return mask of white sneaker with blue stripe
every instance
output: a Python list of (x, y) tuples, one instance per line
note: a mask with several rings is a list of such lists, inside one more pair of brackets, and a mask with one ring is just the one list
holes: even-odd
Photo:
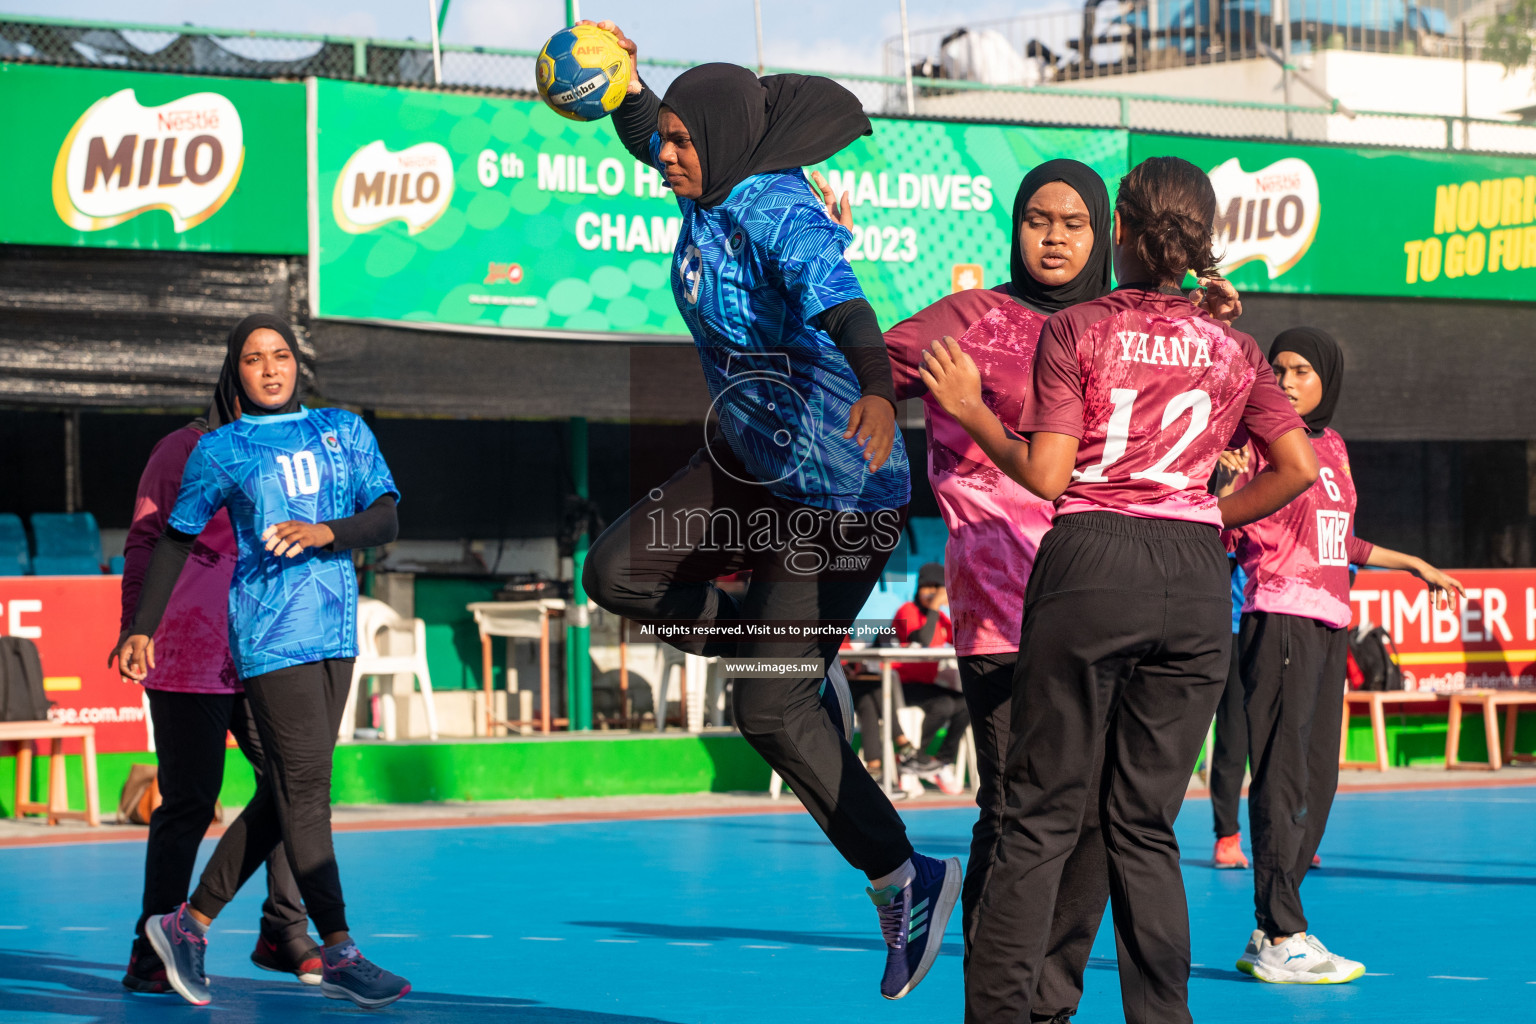
[(903, 998), (921, 982), (941, 951), (945, 927), (960, 895), (962, 872), (958, 857), (941, 861), (915, 853), (911, 857), (914, 870), (914, 879), (905, 887), (890, 885), (878, 890), (867, 888), (867, 892), (877, 908), (883, 937), (888, 947), (888, 956), (881, 984), (881, 995), (892, 1000)]

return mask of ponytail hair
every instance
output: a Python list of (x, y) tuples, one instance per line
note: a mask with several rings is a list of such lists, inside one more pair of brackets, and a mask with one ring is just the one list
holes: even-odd
[(1207, 175), (1190, 162), (1176, 157), (1152, 157), (1135, 166), (1119, 183), (1115, 213), (1122, 226), (1122, 244), (1128, 244), (1159, 284), (1180, 284), (1188, 271), (1200, 272), (1213, 267), (1216, 262), (1212, 249), (1216, 197)]

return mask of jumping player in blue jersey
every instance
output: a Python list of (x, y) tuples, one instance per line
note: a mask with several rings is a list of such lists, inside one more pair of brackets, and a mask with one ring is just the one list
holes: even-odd
[(396, 535), (398, 491), (371, 431), (356, 414), (336, 409), (309, 409), (299, 404), (297, 343), (289, 325), (278, 317), (257, 313), (230, 332), (223, 381), (237, 393), (225, 397), (240, 418), (202, 436), (187, 461), (174, 511), (155, 549), (120, 660), (126, 675), (140, 680), (154, 664), (153, 637), (196, 537), (220, 508), (227, 509), (236, 536), (237, 560), (229, 597), (230, 648), (268, 761), (251, 801), (221, 839), (189, 900), (176, 911), (145, 925), (174, 989), (192, 1004), (205, 1005), (211, 999), (204, 965), (207, 927), (281, 841), (309, 915), (322, 937), (322, 992), (371, 1009), (389, 1004), (411, 990), (408, 982), (366, 961), (350, 938), (329, 823), (332, 759), (357, 653), (357, 579), (349, 550), (391, 542)]
[[(734, 724), (791, 787), (844, 858), (867, 875), (888, 952), (881, 993), (899, 999), (921, 982), (937, 955), (962, 882), (958, 857), (943, 861), (915, 854), (900, 817), (849, 746), (852, 702), (835, 653), (902, 535), (911, 488), (905, 449), (896, 431), (894, 390), (880, 326), (843, 254), (852, 239), (846, 202), (834, 220), (800, 168), (827, 158), (872, 129), (856, 97), (830, 80), (798, 75), (757, 76), (738, 66), (708, 63), (679, 75), (662, 101), (632, 73), (629, 95), (614, 115), (616, 129), (631, 155), (660, 170), (679, 203), (683, 219), (670, 269), (674, 297), (696, 345), (719, 427), (701, 451), (597, 538), (586, 563), (584, 586), (599, 606), (643, 625), (672, 627), (667, 641), (688, 653), (748, 659), (794, 659), (781, 675), (736, 676), (732, 689)], [(746, 571), (752, 579), (740, 599), (714, 585), (718, 577)], [(632, 56), (636, 47), (610, 22), (602, 22)]]

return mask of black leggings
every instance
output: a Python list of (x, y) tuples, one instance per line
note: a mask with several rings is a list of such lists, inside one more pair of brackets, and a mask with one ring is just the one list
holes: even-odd
[[(996, 864), (998, 842), (1006, 812), (1002, 782), (1012, 729), (1011, 698), (1018, 653), (1010, 652), (960, 657), (959, 670), (977, 747), (979, 817), (974, 829), (962, 896), (967, 972), (979, 899)], [(1082, 995), (1086, 968), (1110, 896), (1107, 860), (1097, 799), (1087, 802), (1078, 843), (1064, 864), (1044, 960), (1031, 1010), (1032, 1020), (1041, 1021), (1075, 1014)], [(1098, 793), (1103, 759), (1099, 757), (1090, 791)]]
[(1248, 728), (1244, 699), (1244, 690), (1239, 662), (1241, 647), (1239, 636), (1234, 634), (1229, 671), (1214, 721), (1215, 741), (1210, 757), (1209, 787), (1211, 796), (1215, 833), (1218, 839), (1241, 832), (1239, 817), (1241, 791), (1249, 755)]
[[(147, 689), (158, 762), (157, 782), (163, 802), (151, 815), (146, 851), (142, 913), (136, 925), (136, 934), (142, 937), (147, 919), (170, 913), (186, 900), (201, 841), (213, 818), (223, 779), (227, 733), (231, 733), (260, 780), (265, 772), (265, 756), (243, 693), (189, 693)], [(305, 909), (281, 845), (267, 859), (268, 896), (263, 905), (261, 930), (275, 942), (303, 938), (307, 925)]]
[[(1173, 826), (1226, 677), (1230, 653), (1230, 585), (1226, 556), (1214, 527), (1195, 523), (1134, 518), (1106, 511), (1060, 515), (1041, 544), (1026, 591), (1020, 650), (1012, 691), (1010, 744), (1004, 765), (1004, 810), (995, 863), (978, 899), (965, 980), (968, 1024), (1028, 1020), (1042, 978), (1065, 867), (1081, 839), (1089, 803), (1099, 802), (1117, 944), (1123, 1010), (1127, 1024), (1187, 1024), (1190, 957), (1188, 913)], [(1094, 789), (1095, 767), (1102, 757), (1101, 787)]]
[[(830, 512), (784, 501), (750, 479), (728, 450), (702, 448), (683, 469), (624, 514), (594, 542), (585, 564), (584, 585), (592, 600), (607, 611), (641, 623), (736, 628), (749, 624), (794, 627), (848, 626), (866, 601), (905, 523), (905, 508), (885, 511), (878, 527), (834, 518)], [(792, 678), (738, 678), (732, 685), (734, 722), (748, 742), (791, 787), (844, 858), (873, 879), (892, 872), (911, 856), (912, 849), (899, 814), (822, 709), (818, 696), (826, 665), (836, 656), (844, 633), (834, 630), (790, 640), (738, 640), (729, 634), (712, 639), (668, 639), (678, 649), (699, 655), (816, 659), (816, 674)], [(746, 570), (754, 574), (740, 602), (713, 584), (718, 577)], [(840, 571), (822, 558), (851, 553), (856, 568)], [(782, 527), (780, 540), (760, 530), (769, 521)]]
[(266, 757), (267, 767), (250, 802), (220, 840), (190, 901), (193, 908), (213, 919), (281, 842), (310, 916), (322, 938), (347, 929), (344, 901), (331, 837), (331, 784), (334, 748), (350, 688), (354, 659), (331, 659), (292, 666), (242, 681)]
[(920, 708), (924, 714), (921, 740), (917, 743), (919, 751), (926, 752), (941, 728), (947, 728), (944, 740), (934, 755), (940, 762), (951, 765), (955, 762), (961, 740), (970, 724), (966, 703), (961, 694), (940, 685), (927, 683), (902, 683), (902, 693), (906, 706)]

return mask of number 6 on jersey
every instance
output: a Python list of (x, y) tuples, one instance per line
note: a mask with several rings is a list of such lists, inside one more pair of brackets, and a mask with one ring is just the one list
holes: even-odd
[(275, 457), (283, 470), (288, 496), (293, 497), (318, 493), (320, 486), (318, 468), (313, 454), (306, 450), (298, 453), (291, 458), (287, 455), (279, 455)]

